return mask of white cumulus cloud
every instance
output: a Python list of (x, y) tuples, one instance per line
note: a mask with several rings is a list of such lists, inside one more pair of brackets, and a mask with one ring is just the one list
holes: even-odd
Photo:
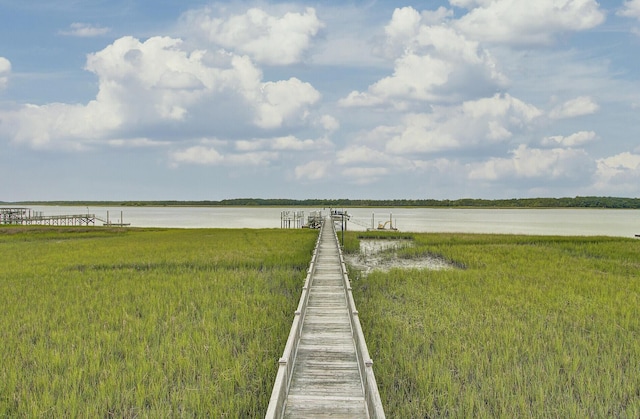
[(391, 21), (385, 28), (386, 42), (381, 48), (383, 54), (395, 58), (393, 74), (383, 78), (369, 86), (366, 92), (353, 91), (339, 102), (341, 106), (374, 106), (382, 104), (391, 104), (400, 109), (407, 107), (406, 101), (419, 101), (452, 102), (471, 99), (494, 93), (508, 83), (507, 79), (498, 69), (497, 64), (489, 52), (481, 47), (478, 42), (471, 40), (451, 26), (432, 23), (433, 15), (424, 15), (409, 6), (394, 11)]
[(179, 164), (183, 163), (192, 164), (211, 165), (220, 164), (224, 159), (223, 155), (218, 152), (215, 148), (200, 145), (191, 147), (171, 153), (171, 158), (174, 164)]
[(181, 165), (191, 165), (222, 166), (232, 167), (239, 166), (255, 166), (266, 165), (280, 156), (277, 152), (267, 151), (248, 151), (232, 153), (222, 151), (212, 145), (208, 145), (205, 143), (173, 151), (169, 154), (170, 166), (175, 168)]
[(183, 120), (187, 113), (187, 108), (197, 102), (208, 92), (215, 89), (220, 80), (230, 76), (233, 70), (228, 68), (221, 69), (208, 67), (203, 60), (205, 53), (197, 50), (190, 52), (182, 49), (182, 40), (166, 37), (153, 37), (144, 42), (132, 37), (123, 37), (101, 51), (88, 56), (86, 68), (98, 76), (100, 89), (98, 96), (98, 100), (121, 111), (125, 110), (124, 114), (134, 116), (136, 120), (150, 122), (164, 119), (173, 120)]
[(243, 151), (267, 150), (282, 151), (305, 151), (320, 150), (332, 147), (332, 144), (328, 139), (324, 138), (318, 140), (308, 139), (302, 140), (292, 135), (266, 139), (240, 140), (235, 142), (236, 150)]
[(76, 22), (71, 24), (69, 29), (58, 32), (63, 35), (79, 37), (87, 38), (88, 37), (95, 37), (105, 35), (111, 31), (111, 28), (85, 23)]
[(619, 10), (617, 14), (621, 16), (629, 17), (634, 18), (640, 20), (640, 0), (626, 0), (623, 5), (623, 7)]
[(405, 117), (402, 125), (396, 127), (397, 134), (387, 143), (386, 148), (388, 152), (400, 154), (415, 153), (431, 153), (446, 150), (452, 150), (503, 142), (511, 138), (514, 130), (521, 131), (526, 131), (534, 120), (542, 114), (540, 110), (509, 95), (505, 94), (466, 102), (459, 106), (435, 108), (433, 113), (417, 114), (412, 114)]
[(30, 105), (8, 112), (0, 112), (0, 129), (15, 142), (41, 147), (65, 144), (69, 148), (78, 148), (89, 142), (123, 139), (129, 131), (136, 134), (131, 138), (139, 138), (141, 130), (160, 130), (185, 124), (216, 129), (215, 118), (224, 119), (227, 124), (250, 125), (262, 129), (274, 129), (284, 125), (302, 123), (308, 117), (309, 107), (319, 99), (320, 95), (311, 85), (294, 78), (270, 82), (263, 82), (261, 72), (248, 57), (220, 51), (212, 52), (188, 48), (182, 40), (168, 37), (152, 37), (145, 41), (123, 36), (101, 51), (88, 55), (86, 69), (98, 77), (98, 92), (96, 98), (85, 105), (59, 103), (43, 105)]
[(348, 167), (342, 170), (342, 178), (355, 184), (362, 185), (370, 184), (379, 181), (380, 178), (389, 173), (389, 169), (382, 167)]
[(348, 176), (351, 183), (360, 184), (367, 184), (378, 180), (381, 176), (393, 173), (410, 172), (420, 169), (422, 162), (408, 157), (395, 155), (373, 147), (361, 144), (359, 145), (350, 145), (336, 152), (335, 161), (336, 165), (341, 166), (343, 175)]
[(487, 180), (494, 181), (498, 180), (525, 179), (554, 180), (575, 180), (588, 179), (595, 170), (594, 163), (584, 150), (574, 149), (532, 149), (523, 144), (510, 152), (511, 158), (493, 158), (484, 162), (469, 164), (468, 169), (468, 177), (472, 180)]
[(340, 122), (334, 117), (330, 115), (326, 114), (316, 120), (315, 125), (322, 127), (325, 131), (332, 132), (337, 131), (340, 127)]
[(568, 136), (555, 136), (545, 137), (542, 141), (542, 146), (559, 147), (574, 147), (583, 145), (594, 141), (597, 137), (596, 133), (592, 131), (582, 131), (575, 133)]
[(107, 144), (113, 147), (130, 148), (155, 148), (167, 146), (172, 143), (165, 141), (158, 141), (148, 138), (142, 137), (140, 138), (118, 139), (112, 139), (107, 141)]
[(619, 154), (605, 158), (597, 160), (597, 181), (595, 185), (597, 189), (607, 193), (637, 193), (637, 186), (640, 181), (640, 154), (636, 154), (629, 152), (624, 152)]
[(602, 159), (598, 161), (602, 166), (615, 171), (635, 170), (640, 169), (640, 155), (628, 152), (624, 152), (617, 155), (610, 157)]
[(394, 157), (382, 151), (363, 145), (351, 145), (337, 152), (336, 158), (336, 162), (341, 165), (347, 165), (367, 163), (372, 164), (388, 163)]
[(262, 83), (259, 92), (247, 96), (254, 98), (257, 111), (255, 122), (259, 127), (266, 128), (273, 128), (280, 127), (286, 119), (304, 119), (308, 115), (307, 110), (307, 106), (316, 103), (320, 98), (320, 94), (311, 84), (303, 82), (296, 78), (292, 78), (284, 81)]
[(119, 127), (122, 123), (122, 116), (98, 101), (93, 100), (85, 106), (56, 103), (41, 105), (26, 105), (19, 109), (4, 112), (0, 111), (0, 133), (5, 134), (15, 142), (27, 144), (35, 148), (46, 148), (55, 144), (56, 147), (74, 150), (84, 149), (86, 145), (102, 138), (104, 134)]
[(552, 119), (564, 119), (593, 114), (599, 110), (599, 106), (591, 97), (585, 96), (581, 96), (568, 101), (558, 106), (551, 111), (549, 115)]
[(331, 161), (325, 160), (314, 160), (304, 164), (296, 166), (294, 171), (296, 179), (303, 180), (308, 180), (312, 181), (317, 180), (326, 179), (329, 173), (332, 166)]
[(288, 65), (301, 61), (313, 38), (323, 26), (322, 22), (317, 17), (315, 9), (307, 8), (302, 12), (287, 12), (277, 17), (260, 8), (252, 8), (241, 14), (219, 17), (219, 14), (226, 14), (224, 9), (205, 8), (188, 12), (182, 18), (183, 24), (191, 30), (202, 34), (209, 43), (220, 46), (228, 50), (248, 55), (257, 62), (272, 65)]
[(573, 32), (591, 29), (601, 24), (605, 19), (605, 13), (601, 10), (597, 1), (593, 0), (537, 0), (533, 2), (518, 0), (451, 0), (452, 5), (467, 9), (467, 13), (456, 22), (456, 27), (469, 36), (478, 41), (508, 44), (549, 44), (555, 39), (556, 35), (567, 32)]
[(11, 70), (11, 62), (7, 59), (3, 57), (0, 56), (0, 90), (4, 89), (7, 87)]

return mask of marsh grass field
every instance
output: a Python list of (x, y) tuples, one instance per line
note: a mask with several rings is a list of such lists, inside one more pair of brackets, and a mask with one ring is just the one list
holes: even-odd
[[(434, 254), (453, 263), (454, 268), (443, 270), (392, 269), (388, 272), (374, 271), (366, 275), (351, 271), (355, 297), (386, 413), (390, 417), (603, 417), (640, 418), (640, 240), (600, 237), (559, 237), (447, 234), (416, 234), (411, 237), (415, 245), (397, 249), (398, 257), (412, 259)], [(345, 251), (357, 251), (359, 236), (386, 237), (378, 234), (349, 233), (345, 241)]]
[(0, 360), (0, 417), (264, 417), (277, 369), (318, 232), (304, 230), (165, 230), (78, 228), (15, 228), (0, 229)]
[[(308, 230), (140, 229), (15, 227), (0, 229), (0, 417), (263, 417), (318, 232)], [(359, 237), (400, 238), (412, 244), (392, 251), (405, 260), (433, 257), (450, 262), (450, 270), (394, 269), (363, 274), (353, 269), (349, 273), (387, 417), (640, 417), (640, 240), (618, 238), (447, 234), (345, 233), (345, 251), (357, 251)]]

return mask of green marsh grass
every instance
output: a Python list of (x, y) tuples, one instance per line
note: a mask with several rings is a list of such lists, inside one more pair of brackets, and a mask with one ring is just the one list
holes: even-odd
[(277, 361), (284, 347), (318, 232), (306, 230), (203, 230), (107, 229), (97, 228), (7, 228), (0, 230), (0, 360), (0, 417), (260, 417), (265, 413), (277, 369)]
[[(370, 352), (375, 364), (375, 373), (388, 417), (609, 417), (640, 418), (640, 240), (598, 237), (554, 237), (448, 234), (414, 234), (414, 248), (402, 249), (407, 257), (435, 254), (455, 263), (459, 268), (440, 271), (394, 269), (387, 273), (374, 272), (353, 282), (354, 294)], [(360, 233), (350, 232), (345, 242), (356, 242)]]

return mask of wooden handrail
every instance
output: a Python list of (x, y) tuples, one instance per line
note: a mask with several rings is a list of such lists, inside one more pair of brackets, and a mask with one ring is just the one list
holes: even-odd
[(309, 291), (311, 287), (316, 266), (316, 261), (324, 223), (323, 223), (320, 230), (313, 253), (297, 309), (294, 314), (294, 318), (288, 338), (282, 356), (279, 360), (279, 366), (266, 415), (265, 418), (272, 419), (280, 419), (284, 412), (285, 402), (287, 398), (290, 385), (303, 323), (309, 298)]
[(381, 419), (386, 417), (383, 408), (373, 369), (373, 362), (370, 357), (353, 296), (352, 288), (348, 276), (346, 265), (336, 232), (334, 227), (335, 241), (339, 254), (345, 290), (353, 334), (361, 377), (363, 384), (365, 399), (370, 419), (373, 418)]

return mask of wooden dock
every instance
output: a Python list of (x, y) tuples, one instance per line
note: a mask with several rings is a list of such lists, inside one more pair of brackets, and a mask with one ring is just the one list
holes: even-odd
[(55, 215), (45, 216), (42, 212), (32, 211), (28, 208), (15, 208), (0, 208), (0, 224), (19, 225), (33, 225), (56, 226), (95, 226), (97, 221), (102, 222), (104, 226), (116, 226), (121, 227), (128, 226), (131, 224), (122, 222), (122, 210), (120, 220), (116, 222), (109, 221), (109, 213), (107, 210), (107, 219), (105, 220), (93, 214), (88, 213), (84, 214), (62, 215)]
[(385, 418), (370, 359), (351, 292), (351, 288), (333, 223), (329, 218), (324, 221), (310, 266), (300, 301), (283, 355), (268, 409), (266, 418)]
[(88, 214), (60, 215), (46, 216), (41, 213), (33, 212), (28, 208), (0, 208), (0, 224), (27, 225), (67, 226), (94, 226), (97, 220), (101, 220), (94, 214)]

